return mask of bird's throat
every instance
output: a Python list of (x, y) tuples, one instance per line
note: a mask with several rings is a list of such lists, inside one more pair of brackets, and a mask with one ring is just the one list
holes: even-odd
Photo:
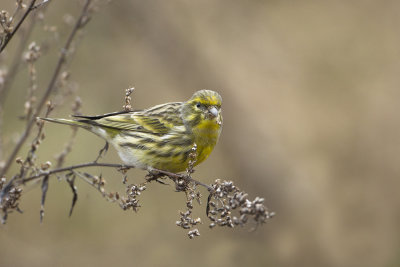
[(197, 164), (205, 160), (212, 151), (218, 140), (221, 131), (221, 127), (215, 119), (213, 120), (204, 120), (194, 127), (193, 128), (194, 139), (197, 146), (197, 152), (198, 156), (197, 160)]

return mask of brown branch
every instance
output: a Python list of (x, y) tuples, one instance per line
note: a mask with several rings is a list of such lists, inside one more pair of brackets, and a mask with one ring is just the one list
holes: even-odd
[[(120, 169), (128, 169), (135, 168), (135, 166), (131, 165), (108, 163), (90, 162), (88, 163), (79, 164), (60, 168), (58, 168), (42, 172), (35, 175), (18, 180), (18, 184), (23, 184), (30, 181), (34, 180), (50, 175), (63, 172), (70, 171), (77, 169), (89, 167), (108, 167)], [(186, 179), (196, 184), (196, 185), (200, 185), (208, 189), (208, 190), (212, 190), (212, 187), (196, 180), (188, 176), (183, 174), (179, 174), (161, 170), (155, 170), (152, 170), (151, 174), (161, 174), (170, 178), (175, 181), (181, 179)]]
[(26, 140), (30, 133), (31, 129), (35, 123), (36, 119), (40, 113), (50, 94), (54, 90), (57, 79), (60, 73), (61, 69), (64, 64), (66, 60), (67, 53), (75, 36), (79, 29), (83, 27), (87, 23), (89, 19), (88, 15), (89, 7), (91, 0), (87, 0), (82, 10), (81, 14), (69, 36), (63, 48), (54, 72), (49, 84), (36, 109), (32, 117), (27, 125), (25, 130), (5, 164), (4, 168), (0, 171), (0, 177), (4, 176), (4, 175), (8, 170), (15, 158), (17, 154)]
[(3, 51), (9, 42), (13, 37), (18, 30), (31, 11), (35, 9), (34, 7), (36, 0), (32, 0), (28, 7), (26, 11), (23, 15), (18, 23), (11, 33), (7, 33), (7, 34), (5, 37), (4, 41), (1, 45), (0, 49), (0, 53)]
[(21, 179), (19, 182), (22, 184), (39, 178), (48, 175), (50, 175), (67, 171), (71, 171), (75, 169), (83, 168), (88, 167), (110, 167), (115, 168), (126, 169), (135, 168), (135, 166), (119, 164), (108, 163), (88, 162), (90, 163), (86, 163), (69, 166), (50, 170), (45, 172), (39, 173), (35, 175)]

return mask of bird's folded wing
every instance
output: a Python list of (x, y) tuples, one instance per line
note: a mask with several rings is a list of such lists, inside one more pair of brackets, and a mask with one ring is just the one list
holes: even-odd
[(102, 126), (113, 128), (120, 130), (132, 131), (139, 132), (150, 133), (159, 135), (163, 135), (168, 133), (174, 125), (161, 117), (150, 116), (146, 116), (142, 114), (125, 114), (121, 115), (118, 115), (106, 117), (94, 121), (97, 125)]

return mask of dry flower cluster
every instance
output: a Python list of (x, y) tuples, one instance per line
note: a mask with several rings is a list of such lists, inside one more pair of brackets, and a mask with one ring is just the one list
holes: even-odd
[[(216, 226), (224, 226), (233, 227), (237, 225), (242, 226), (248, 222), (249, 217), (252, 217), (257, 226), (266, 222), (270, 218), (274, 216), (274, 212), (269, 212), (264, 205), (264, 198), (257, 197), (252, 201), (248, 200), (248, 195), (235, 186), (232, 181), (222, 181), (218, 179), (212, 184), (213, 190), (208, 199), (207, 214), (209, 219), (212, 221), (209, 226), (212, 228)], [(238, 210), (238, 216), (233, 215), (234, 210)]]
[[(20, 187), (16, 187), (11, 184), (10, 183), (6, 184), (6, 177), (5, 179), (4, 177), (0, 179), (0, 189), (1, 191), (0, 196), (1, 200), (0, 205), (0, 209), (2, 214), (1, 221), (3, 224), (7, 221), (8, 214), (14, 211), (22, 212), (20, 208), (19, 207), (19, 200), (21, 196), (22, 192), (22, 188)], [(7, 192), (8, 193), (3, 193), (3, 192)]]
[[(218, 179), (211, 185), (204, 184), (192, 178), (196, 157), (197, 145), (193, 145), (188, 168), (184, 174), (178, 174), (160, 170), (155, 170), (147, 174), (143, 182), (139, 184), (128, 184), (128, 170), (135, 166), (98, 162), (108, 150), (108, 143), (99, 152), (97, 158), (93, 161), (76, 165), (63, 167), (65, 159), (73, 148), (77, 128), (73, 129), (70, 139), (65, 144), (63, 150), (56, 155), (56, 163), (53, 168), (51, 161), (45, 160), (40, 163), (36, 153), (45, 137), (43, 120), (36, 120), (38, 116), (46, 117), (57, 107), (65, 103), (66, 96), (75, 95), (76, 89), (70, 79), (70, 72), (65, 65), (77, 49), (76, 39), (82, 37), (81, 30), (90, 20), (95, 9), (95, 1), (86, 0), (82, 8), (81, 13), (75, 21), (71, 15), (64, 16), (67, 23), (72, 29), (64, 44), (49, 82), (42, 95), (39, 98), (36, 64), (51, 46), (42, 43), (33, 41), (28, 45), (30, 34), (36, 20), (45, 20), (45, 7), (49, 1), (45, 0), (38, 4), (33, 0), (26, 4), (21, 0), (16, 0), (16, 9), (12, 15), (4, 10), (0, 12), (0, 53), (4, 52), (8, 44), (17, 40), (12, 40), (16, 32), (27, 18), (32, 17), (20, 39), (20, 48), (16, 52), (15, 59), (9, 68), (4, 68), (0, 64), (0, 122), (3, 115), (2, 107), (20, 64), (26, 63), (28, 71), (29, 84), (24, 102), (24, 113), (20, 119), (26, 120), (26, 125), (19, 139), (6, 157), (3, 156), (3, 141), (0, 123), (0, 213), (4, 224), (9, 214), (14, 211), (21, 212), (20, 203), (23, 196), (23, 189), (25, 185), (33, 181), (41, 182), (42, 198), (41, 196), (40, 221), (44, 219), (46, 195), (49, 188), (49, 179), (55, 177), (66, 182), (72, 192), (72, 201), (69, 213), (70, 217), (78, 198), (76, 180), (81, 180), (93, 187), (108, 201), (117, 203), (123, 210), (131, 210), (136, 212), (140, 209), (139, 198), (144, 191), (148, 189), (150, 182), (165, 184), (167, 179), (173, 182), (177, 192), (184, 192), (186, 196), (186, 203), (184, 211), (179, 211), (180, 217), (176, 225), (188, 231), (188, 238), (193, 238), (201, 234), (196, 227), (203, 222), (200, 218), (193, 218), (194, 200), (200, 205), (202, 197), (199, 188), (205, 188), (208, 192), (207, 204), (205, 210), (210, 223), (210, 228), (217, 226), (224, 226), (233, 227), (238, 225), (243, 226), (253, 219), (255, 225), (263, 224), (274, 215), (264, 206), (264, 199), (257, 197), (251, 201), (248, 196), (230, 181), (222, 181)], [(122, 182), (126, 188), (124, 193), (106, 191), (106, 179), (100, 175), (96, 175), (80, 170), (91, 167), (114, 168), (122, 177)], [(124, 111), (132, 111), (131, 95), (135, 88), (130, 88), (125, 91)], [(72, 114), (78, 114), (82, 104), (80, 98), (76, 96), (72, 108)], [(27, 144), (30, 135), (34, 135), (25, 157), (19, 156), (22, 146)], [(60, 34), (55, 26), (44, 25), (43, 30), (56, 36)], [(13, 175), (9, 174), (10, 166), (15, 163), (19, 165), (19, 171)], [(45, 114), (41, 111), (46, 108)]]

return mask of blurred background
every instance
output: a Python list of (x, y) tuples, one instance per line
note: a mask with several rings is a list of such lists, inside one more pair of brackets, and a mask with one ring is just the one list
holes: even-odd
[[(72, 217), (68, 218), (72, 194), (66, 182), (51, 178), (46, 202), (44, 222), (39, 224), (40, 184), (26, 186), (21, 204), (24, 214), (10, 214), (7, 224), (0, 226), (0, 266), (124, 266), (400, 266), (400, 179), (399, 155), (400, 127), (399, 112), (400, 62), (399, 1), (163, 1), (103, 1), (80, 37), (76, 53), (68, 65), (71, 76), (70, 83), (83, 101), (82, 114), (94, 115), (122, 110), (124, 89), (134, 86), (133, 105), (138, 109), (165, 102), (186, 100), (197, 90), (205, 88), (218, 91), (223, 97), (224, 128), (218, 145), (208, 160), (196, 168), (195, 178), (209, 184), (217, 178), (232, 180), (252, 197), (263, 196), (267, 206), (278, 215), (254, 232), (249, 231), (251, 227), (209, 230), (207, 222), (200, 226), (201, 237), (188, 240), (185, 231), (174, 225), (186, 203), (184, 194), (174, 192), (173, 187), (152, 183), (141, 197), (142, 208), (136, 213), (122, 211), (116, 204), (108, 203), (92, 188), (83, 182), (77, 181), (79, 198)], [(80, 1), (51, 1), (47, 7), (43, 19), (36, 24), (31, 40), (40, 44), (45, 41), (52, 45), (37, 63), (39, 98), (46, 87), (56, 63), (58, 53), (71, 29), (68, 20), (78, 17), (81, 7)], [(3, 160), (9, 153), (26, 123), (17, 119), (22, 113), (29, 80), (26, 67), (22, 66), (11, 89), (4, 107), (3, 130)], [(60, 152), (71, 135), (71, 129), (66, 126), (48, 124), (45, 128), (47, 136), (39, 150), (37, 162), (54, 161), (54, 155)], [(87, 132), (80, 130), (65, 166), (94, 160), (103, 144), (102, 140)], [(109, 190), (123, 190), (120, 174), (113, 170), (92, 167), (91, 174), (104, 174)], [(66, 96), (62, 105), (52, 113), (51, 117), (69, 117), (74, 97)], [(1, 59), (2, 67), (7, 67), (19, 39), (12, 40)], [(143, 180), (145, 171), (130, 170), (129, 181), (137, 183)], [(121, 162), (114, 150), (110, 148), (104, 162)], [(1, 1), (0, 9), (14, 10), (14, 0)], [(194, 208), (206, 222), (203, 205)], [(18, 154), (26, 155), (28, 145)], [(14, 165), (8, 175), (18, 171)]]

